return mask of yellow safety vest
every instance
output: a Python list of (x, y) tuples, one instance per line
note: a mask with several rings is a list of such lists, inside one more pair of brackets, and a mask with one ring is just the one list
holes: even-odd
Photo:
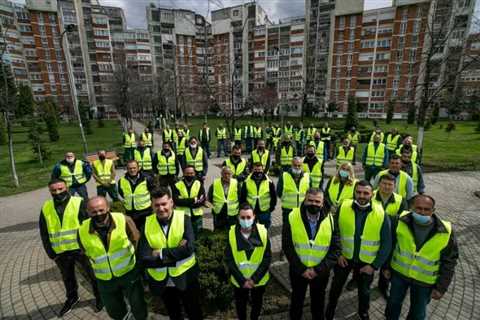
[(216, 178), (213, 183), (213, 213), (218, 214), (220, 213), (224, 205), (227, 205), (227, 210), (228, 216), (234, 216), (238, 215), (239, 210), (238, 187), (238, 182), (236, 179), (232, 178), (229, 185), (227, 197), (225, 194), (221, 178)]
[(254, 130), (253, 126), (245, 126), (243, 130), (244, 138), (252, 138), (253, 136), (253, 128)]
[(302, 141), (303, 136), (304, 132), (304, 130), (302, 129), (298, 129), (300, 130), (295, 131), (294, 136), (296, 142), (298, 142)]
[(311, 127), (307, 128), (307, 130), (306, 139), (309, 140), (309, 141), (314, 139), (315, 131), (316, 133), (317, 129), (313, 127), (314, 128)]
[(325, 141), (329, 141), (331, 140), (330, 131), (331, 133), (331, 128), (322, 128), (321, 131), (321, 140)]
[(247, 200), (250, 205), (255, 209), (258, 200), (260, 211), (264, 212), (270, 209), (270, 202), (271, 198), (269, 185), (270, 181), (268, 177), (260, 183), (259, 189), (255, 182), (251, 177), (250, 174), (245, 181), (246, 185), (247, 193)]
[(350, 146), (348, 151), (345, 155), (345, 151), (342, 145), (338, 149), (338, 153), (336, 159), (336, 164), (337, 170), (342, 164), (347, 163), (351, 163), (353, 162), (354, 154), (354, 148)]
[[(395, 192), (400, 195), (404, 198), (406, 198), (407, 194), (407, 182), (409, 175), (405, 172), (401, 170), (398, 178), (398, 182), (396, 179), (396, 188)], [(386, 170), (380, 171), (377, 176), (380, 177), (390, 172), (387, 168)]]
[[(362, 235), (359, 253), (359, 258), (363, 263), (371, 264), (376, 258), (380, 245), (381, 238), (380, 235), (381, 230), (385, 217), (384, 209), (376, 203), (372, 203), (372, 210), (368, 213)], [(355, 213), (352, 207), (353, 203), (353, 200), (345, 200), (340, 207), (339, 218), (338, 224), (339, 224), (340, 233), (342, 248), (342, 255), (348, 259), (353, 259), (354, 247), (355, 223)]]
[(62, 221), (60, 221), (58, 214), (55, 209), (54, 202), (53, 200), (47, 200), (42, 208), (42, 213), (45, 220), (51, 246), (55, 253), (58, 254), (68, 251), (80, 249), (77, 240), (77, 234), (80, 223), (78, 217), (82, 199), (81, 197), (77, 197), (71, 196), (64, 210)]
[(309, 142), (309, 146), (310, 145), (315, 147), (315, 151), (317, 158), (322, 159), (323, 161), (324, 157), (325, 142), (320, 140), (317, 144), (315, 141), (316, 140), (313, 140)]
[(287, 153), (287, 149), (284, 145), (282, 148), (281, 146), (281, 161), (280, 159), (281, 166), (290, 166), (292, 162), (293, 158), (293, 148), (292, 146), (288, 146), (288, 151)]
[[(452, 231), (451, 223), (438, 219), (439, 223), (442, 223), (448, 232), (437, 233), (431, 238), (417, 251), (414, 235), (406, 223), (401, 220), (399, 220), (396, 230), (397, 245), (393, 253), (393, 258), (391, 262), (391, 268), (406, 277), (422, 282), (429, 285), (433, 285), (437, 283), (439, 273), (440, 265), (441, 252), (449, 243)], [(399, 216), (402, 217), (412, 213), (405, 211)]]
[(120, 187), (123, 192), (123, 202), (125, 209), (129, 211), (134, 210), (143, 210), (149, 208), (151, 205), (151, 200), (149, 191), (147, 187), (147, 181), (145, 180), (138, 184), (132, 192), (131, 183), (124, 177), (122, 177), (119, 182)]
[(273, 132), (271, 127), (267, 127), (267, 129), (266, 127), (264, 131), (265, 133), (265, 139), (271, 139)]
[(257, 139), (261, 139), (262, 137), (262, 128), (260, 128), (254, 127), (253, 130), (253, 137)]
[(134, 158), (139, 164), (140, 169), (143, 170), (152, 170), (152, 159), (151, 155), (150, 148), (145, 148), (142, 156), (139, 150), (135, 150), (134, 153)]
[(316, 235), (313, 240), (309, 239), (308, 234), (306, 230), (301, 216), (301, 212), (299, 208), (295, 208), (290, 213), (288, 218), (290, 226), (293, 244), (297, 255), (305, 266), (309, 268), (317, 266), (322, 262), (328, 252), (330, 245), (334, 228), (333, 218), (331, 214), (328, 214), (321, 222)]
[[(206, 140), (208, 140), (209, 142), (210, 137), (209, 139), (210, 135), (210, 128), (207, 127), (206, 130)], [(201, 128), (199, 132), (199, 137), (200, 141), (203, 141), (203, 128)]]
[(287, 127), (286, 125), (284, 128), (284, 135), (287, 136), (292, 136), (293, 134), (293, 126)]
[(240, 128), (234, 128), (234, 139), (235, 141), (239, 141), (242, 140), (242, 129)]
[(127, 148), (135, 148), (136, 146), (136, 140), (135, 133), (130, 134), (126, 133), (124, 135), (124, 147)]
[[(340, 182), (338, 181), (336, 182), (332, 180), (332, 182), (330, 183), (327, 191), (330, 199), (333, 205), (337, 206), (343, 202), (345, 200), (354, 198), (354, 189), (357, 182), (357, 180), (354, 180), (354, 181), (351, 185), (345, 184), (342, 189), (341, 193), (339, 192), (340, 188)], [(331, 178), (334, 179), (336, 178)]]
[(143, 132), (141, 136), (141, 140), (143, 141), (145, 146), (148, 147), (152, 147), (153, 143), (152, 142), (152, 135), (151, 133), (147, 133)]
[[(412, 145), (412, 149), (411, 159), (412, 163), (417, 163), (418, 154), (417, 149), (417, 145)], [(396, 150), (396, 154), (401, 155), (401, 152), (403, 148), (403, 145), (402, 145)]]
[(323, 160), (317, 159), (317, 161), (314, 165), (311, 171), (310, 170), (308, 164), (305, 163), (305, 159), (304, 157), (303, 170), (303, 171), (310, 174), (311, 184), (312, 187), (317, 188), (321, 188), (322, 186), (320, 185), (323, 175), (322, 170)]
[(257, 149), (254, 149), (251, 154), (252, 158), (252, 163), (256, 163), (258, 162), (262, 163), (263, 167), (264, 168), (265, 168), (268, 162), (269, 158), (269, 150), (264, 150), (263, 154), (261, 156), (259, 153)]
[(282, 199), (282, 208), (292, 209), (300, 207), (301, 203), (304, 201), (307, 190), (308, 191), (310, 183), (310, 178), (308, 173), (304, 173), (303, 177), (300, 180), (298, 189), (292, 175), (288, 172), (284, 172), (282, 178), (283, 176), (283, 191), (281, 201)]
[(273, 135), (276, 137), (280, 137), (281, 133), (281, 129), (279, 128), (272, 128)]
[[(97, 177), (103, 182), (106, 183), (115, 184), (115, 179), (112, 179), (111, 177), (113, 165), (113, 161), (110, 159), (105, 159), (103, 163), (101, 160), (96, 160), (93, 162), (93, 166), (95, 169)], [(101, 185), (98, 181), (96, 185)]]
[(384, 210), (388, 215), (393, 217), (396, 216), (401, 206), (403, 200), (402, 196), (396, 193), (392, 194), (394, 198), (394, 202), (388, 202), (386, 208), (384, 205), (381, 201), (377, 200), (376, 198), (379, 191), (375, 190), (372, 197), (372, 201), (374, 201), (379, 204), (378, 205), (382, 206)]
[(217, 130), (216, 135), (217, 135), (217, 139), (219, 140), (226, 139), (227, 137), (227, 135), (226, 128), (221, 129), (219, 128), (215, 129)]
[[(267, 230), (263, 225), (257, 223), (256, 226), (259, 233), (260, 238), (262, 242), (262, 246), (256, 246), (252, 254), (248, 260), (244, 250), (239, 251), (237, 247), (237, 242), (236, 238), (235, 225), (231, 226), (229, 232), (229, 244), (231, 249), (235, 264), (239, 270), (246, 279), (250, 278), (255, 272), (258, 268), (263, 260), (264, 255), (266, 248), (268, 239)], [(259, 282), (255, 284), (255, 287), (264, 286), (268, 281), (270, 277), (268, 270)], [(240, 287), (238, 283), (232, 275), (230, 279), (232, 283), (235, 287)]]
[(171, 129), (164, 129), (163, 132), (165, 141), (163, 142), (173, 142), (173, 130)]
[(135, 254), (135, 250), (133, 245), (129, 239), (126, 230), (126, 221), (125, 216), (121, 213), (111, 212), (110, 215), (114, 222), (115, 226), (110, 235), (108, 250), (106, 250), (104, 244), (96, 232), (90, 233), (91, 218), (84, 221), (79, 229), (79, 237), (86, 254), (90, 261), (96, 278), (100, 280), (108, 281), (115, 277), (120, 277), (134, 269), (136, 261)]
[(247, 161), (245, 159), (241, 158), (241, 160), (235, 167), (235, 165), (231, 160), (229, 157), (225, 162), (226, 162), (226, 166), (230, 168), (232, 172), (234, 178), (235, 178), (242, 174), (245, 170), (247, 165)]
[[(199, 196), (199, 193), (201, 185), (200, 181), (196, 180), (195, 180), (192, 185), (190, 189), (190, 194), (189, 194), (186, 186), (184, 181), (180, 181), (175, 184), (175, 186), (179, 192), (179, 198), (182, 199), (193, 199)], [(186, 215), (191, 216), (191, 215), (196, 216), (202, 216), (203, 214), (203, 210), (201, 207), (197, 208), (179, 207), (178, 205), (177, 210), (179, 210), (184, 211)]]
[(185, 152), (186, 146), (186, 142), (187, 138), (183, 136), (177, 145), (177, 149), (176, 152), (178, 156), (183, 156)]
[(171, 154), (168, 158), (159, 151), (157, 151), (157, 158), (158, 160), (157, 169), (160, 176), (171, 175), (175, 175), (176, 173), (176, 157), (174, 152), (171, 152)]
[(81, 160), (75, 160), (74, 169), (73, 174), (70, 170), (68, 166), (61, 164), (60, 167), (60, 179), (64, 180), (66, 183), (69, 188), (73, 183), (73, 179), (74, 177), (78, 184), (83, 184), (87, 182), (86, 176), (85, 176), (83, 168), (83, 161)]
[[(374, 137), (376, 134), (376, 132), (373, 132), (370, 139), (370, 142), (373, 142), (374, 141)], [(382, 131), (380, 134), (380, 142), (384, 141), (384, 134)]]
[(360, 139), (359, 138), (359, 133), (357, 132), (356, 131), (353, 135), (350, 131), (347, 136), (347, 138), (351, 143), (352, 145), (356, 145), (358, 144)]
[(385, 152), (385, 144), (381, 143), (380, 142), (376, 150), (373, 142), (370, 142), (367, 147), (366, 164), (368, 166), (370, 166), (383, 167)]
[[(185, 215), (183, 211), (174, 210), (172, 214), (170, 225), (166, 236), (159, 223), (155, 213), (149, 215), (146, 219), (144, 231), (145, 236), (150, 247), (154, 250), (159, 250), (172, 248), (176, 248), (182, 240), (185, 230), (184, 225), (185, 219)], [(195, 253), (192, 253), (189, 257), (176, 261), (174, 266), (155, 268), (147, 268), (147, 272), (155, 281), (162, 281), (166, 279), (167, 274), (171, 277), (178, 277), (194, 266), (196, 263)]]
[(399, 140), (401, 136), (398, 134), (394, 136), (392, 134), (388, 134), (387, 137), (386, 142), (387, 146), (387, 150), (394, 152), (397, 148), (398, 144), (398, 140)]
[(412, 172), (411, 176), (413, 183), (413, 191), (416, 193), (418, 190), (418, 167), (416, 163), (413, 162), (411, 163), (412, 167)]
[(203, 150), (201, 147), (197, 146), (197, 152), (195, 156), (195, 158), (193, 158), (189, 147), (185, 149), (185, 154), (186, 164), (194, 167), (196, 172), (202, 172), (204, 168), (203, 167)]

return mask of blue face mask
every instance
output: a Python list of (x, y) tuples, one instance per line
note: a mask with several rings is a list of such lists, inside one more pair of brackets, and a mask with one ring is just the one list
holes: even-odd
[(246, 229), (250, 228), (253, 224), (254, 223), (254, 219), (239, 219), (240, 226), (245, 229)]
[(412, 216), (415, 222), (419, 224), (429, 224), (431, 220), (431, 216), (425, 216), (417, 213), (413, 211), (412, 212)]
[(339, 172), (339, 176), (342, 178), (348, 178), (349, 176), (349, 172), (344, 170), (340, 170)]

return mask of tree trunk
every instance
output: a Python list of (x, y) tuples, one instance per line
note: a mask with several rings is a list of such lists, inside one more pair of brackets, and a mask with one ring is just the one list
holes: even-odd
[(13, 144), (13, 135), (10, 121), (6, 112), (4, 112), (4, 118), (7, 128), (8, 142), (9, 156), (13, 181), (16, 188), (20, 187), (18, 176), (16, 171), (16, 167), (14, 155)]
[(43, 157), (42, 154), (41, 145), (40, 141), (37, 145), (38, 155), (39, 157), (39, 161), (42, 167), (44, 167)]

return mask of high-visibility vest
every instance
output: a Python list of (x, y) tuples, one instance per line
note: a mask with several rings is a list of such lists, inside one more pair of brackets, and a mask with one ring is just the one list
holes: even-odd
[(148, 147), (152, 147), (153, 144), (152, 135), (151, 133), (147, 133), (143, 132), (141, 136), (141, 140), (143, 141), (145, 146)]
[(130, 133), (132, 134), (126, 133), (124, 135), (124, 147), (127, 148), (135, 148), (136, 146), (136, 140), (135, 133)]
[(221, 178), (216, 178), (213, 183), (213, 213), (218, 214), (220, 213), (224, 205), (227, 205), (227, 210), (228, 216), (234, 216), (238, 215), (239, 204), (238, 193), (238, 181), (233, 178), (230, 181), (227, 196), (225, 194)]
[(173, 142), (173, 130), (171, 129), (165, 129), (163, 130), (164, 138), (164, 142)]
[(245, 126), (243, 130), (244, 138), (252, 138), (253, 136), (253, 131), (254, 127), (252, 126)]
[(274, 137), (272, 138), (273, 146), (274, 150), (277, 150), (280, 140), (280, 137)]
[[(210, 141), (210, 128), (207, 127), (206, 130), (206, 135), (205, 140)], [(203, 133), (203, 129), (204, 128), (200, 129), (199, 134), (199, 138), (201, 142), (204, 141)]]
[(73, 179), (74, 177), (78, 184), (83, 184), (87, 182), (86, 176), (84, 172), (83, 167), (84, 162), (81, 160), (77, 160), (76, 158), (74, 166), (74, 170), (72, 173), (67, 165), (61, 164), (60, 165), (60, 179), (64, 180), (65, 181), (67, 186), (70, 187), (73, 183)]
[(388, 202), (386, 208), (384, 205), (381, 201), (377, 200), (378, 189), (376, 190), (375, 190), (372, 197), (372, 201), (376, 202), (384, 208), (385, 213), (392, 217), (396, 216), (401, 206), (403, 200), (402, 196), (396, 193), (391, 194), (393, 195), (394, 202)]
[[(452, 229), (451, 223), (443, 220), (438, 221), (444, 225), (447, 232), (438, 232), (432, 237), (417, 251), (415, 238), (407, 224), (400, 219), (396, 229), (396, 234), (397, 244), (393, 252), (393, 258), (391, 262), (392, 269), (408, 278), (416, 280), (429, 285), (433, 285), (437, 283), (439, 274), (441, 253), (447, 246), (450, 240)], [(405, 211), (399, 216), (402, 217), (412, 213)]]
[(348, 151), (345, 155), (345, 151), (342, 145), (338, 149), (338, 151), (336, 159), (336, 165), (338, 169), (342, 164), (347, 163), (352, 163), (354, 158), (354, 148), (350, 146)]
[[(330, 199), (333, 205), (339, 205), (345, 200), (354, 198), (354, 189), (357, 182), (357, 180), (356, 180), (351, 184), (344, 184), (344, 185), (341, 192), (339, 192), (340, 188), (340, 182), (338, 181), (332, 180), (332, 182), (330, 183), (327, 191)], [(334, 179), (336, 178), (331, 178)]]
[(184, 131), (184, 138), (185, 136), (188, 140), (190, 137), (190, 129), (186, 129), (182, 131)]
[(234, 139), (235, 141), (239, 141), (242, 140), (242, 129), (240, 128), (234, 128)]
[(308, 173), (304, 173), (303, 177), (300, 180), (298, 188), (292, 176), (289, 172), (284, 172), (282, 176), (283, 177), (283, 181), (282, 204), (282, 208), (292, 209), (300, 207), (301, 204), (305, 198), (306, 192), (308, 191), (310, 183), (310, 178)]
[(216, 135), (218, 140), (223, 140), (227, 138), (227, 133), (226, 128), (221, 128), (223, 129), (217, 128), (216, 131)]
[[(294, 154), (293, 153), (293, 147), (291, 146), (282, 146), (281, 149), (281, 157), (280, 162), (281, 166), (290, 166), (292, 162)], [(288, 147), (288, 152), (287, 150), (287, 147)]]
[(334, 229), (334, 224), (332, 215), (328, 214), (321, 222), (316, 235), (310, 241), (301, 216), (301, 212), (299, 208), (295, 208), (290, 213), (288, 217), (291, 231), (293, 245), (294, 245), (296, 253), (303, 265), (309, 268), (317, 266), (321, 263), (327, 254), (330, 246)]
[[(378, 134), (374, 131), (371, 136), (370, 141), (371, 142), (375, 141), (374, 140), (375, 135), (376, 135)], [(380, 137), (380, 142), (383, 142), (384, 140), (384, 133), (382, 132), (379, 133)]]
[(134, 269), (136, 261), (134, 246), (128, 237), (126, 230), (126, 217), (121, 213), (111, 212), (110, 215), (114, 222), (115, 227), (110, 234), (107, 251), (104, 244), (96, 232), (90, 233), (91, 218), (84, 221), (79, 229), (79, 237), (86, 255), (89, 259), (96, 278), (100, 280), (108, 281), (115, 277), (120, 277)]
[(232, 172), (234, 178), (235, 178), (242, 174), (245, 170), (247, 166), (247, 162), (245, 159), (241, 158), (241, 161), (236, 165), (232, 162), (230, 158), (227, 158), (225, 162), (226, 162), (226, 166), (230, 168)]
[(375, 146), (373, 142), (370, 142), (367, 147), (366, 164), (368, 166), (384, 167), (383, 166), (384, 162), (385, 150), (385, 144), (381, 143), (379, 143), (375, 151)]
[(330, 131), (331, 133), (331, 128), (327, 127), (329, 128), (322, 128), (321, 131), (321, 140), (325, 141), (329, 141), (331, 140)]
[(293, 126), (287, 127), (289, 126), (285, 126), (284, 129), (284, 135), (287, 136), (292, 136), (293, 134)]
[[(385, 218), (385, 214), (383, 208), (376, 203), (372, 202), (371, 206), (372, 210), (368, 213), (362, 233), (359, 254), (359, 260), (370, 265), (375, 259), (380, 247), (381, 235), (380, 235), (382, 226)], [(348, 259), (353, 259), (354, 247), (355, 223), (355, 213), (352, 207), (353, 203), (353, 200), (345, 200), (341, 205), (338, 219), (342, 248), (342, 255)]]
[(257, 187), (256, 182), (251, 178), (250, 174), (245, 181), (246, 185), (247, 195), (247, 201), (254, 209), (258, 200), (260, 211), (264, 212), (270, 209), (270, 205), (271, 198), (270, 191), (270, 180), (268, 177), (260, 183), (259, 189)]
[(398, 134), (394, 136), (391, 133), (387, 135), (386, 143), (387, 149), (387, 150), (393, 152), (397, 149), (399, 139), (402, 137)]
[(324, 158), (325, 142), (320, 140), (321, 141), (316, 142), (315, 140), (311, 140), (308, 144), (315, 147), (315, 151), (317, 158), (321, 159), (325, 159)]
[(265, 139), (271, 139), (273, 134), (272, 128), (271, 127), (267, 127), (267, 129), (266, 127), (264, 131), (265, 133)]
[(186, 146), (186, 142), (187, 138), (186, 137), (182, 137), (179, 141), (178, 145), (177, 143), (176, 154), (179, 156), (183, 156), (185, 152)]
[[(404, 198), (406, 198), (407, 194), (407, 182), (409, 175), (405, 172), (401, 170), (399, 176), (396, 180), (395, 188), (395, 192), (400, 195)], [(380, 177), (390, 172), (387, 168), (386, 170), (380, 171), (377, 176)]]
[[(177, 248), (182, 240), (185, 230), (185, 213), (175, 209), (172, 214), (170, 225), (166, 236), (159, 223), (155, 212), (146, 218), (144, 232), (148, 244), (152, 250), (157, 250)], [(169, 277), (178, 277), (187, 271), (195, 265), (196, 261), (195, 252), (182, 260), (176, 261), (174, 265), (155, 268), (146, 268), (147, 272), (155, 281), (164, 281), (168, 273)]]
[(350, 131), (347, 136), (347, 138), (350, 142), (352, 145), (356, 145), (358, 144), (360, 139), (359, 134), (358, 132), (353, 133), (353, 135)]
[(134, 159), (138, 162), (140, 169), (145, 170), (152, 170), (152, 159), (151, 155), (150, 148), (145, 148), (143, 154), (143, 156), (140, 151), (136, 149), (134, 152)]
[(296, 142), (301, 142), (304, 134), (304, 130), (302, 129), (298, 129), (300, 130), (295, 131), (294, 136)]
[[(193, 199), (198, 197), (201, 185), (201, 183), (199, 180), (195, 180), (192, 185), (190, 189), (190, 194), (188, 191), (185, 182), (182, 180), (175, 184), (175, 186), (179, 192), (179, 199)], [(184, 211), (186, 215), (191, 216), (191, 215), (196, 216), (203, 216), (203, 210), (201, 207), (197, 208), (182, 207), (178, 206), (175, 208), (178, 210)]]
[[(104, 159), (106, 160), (102, 161), (98, 159), (93, 162), (93, 166), (95, 169), (97, 177), (99, 178), (101, 182), (112, 184), (115, 184), (115, 179), (111, 177), (112, 173), (113, 164), (113, 160), (109, 159)], [(97, 182), (97, 185), (101, 185), (101, 183)]]
[(256, 148), (251, 152), (252, 162), (253, 163), (261, 162), (264, 168), (265, 168), (268, 162), (269, 158), (269, 150), (264, 150), (264, 151), (261, 156)]
[(169, 152), (171, 153), (169, 157), (167, 158), (161, 151), (157, 151), (157, 158), (158, 160), (157, 169), (160, 176), (171, 175), (175, 175), (176, 173), (176, 157), (174, 152)]
[(147, 187), (147, 181), (145, 180), (138, 184), (132, 192), (131, 183), (124, 177), (122, 177), (119, 182), (119, 185), (123, 192), (123, 202), (125, 209), (130, 211), (133, 210), (143, 210), (149, 208), (151, 205), (151, 200), (149, 191)]
[(195, 158), (193, 158), (189, 147), (185, 149), (185, 154), (186, 164), (194, 167), (196, 172), (202, 172), (204, 168), (203, 167), (203, 150), (201, 147), (197, 146), (197, 152), (195, 156)]
[[(418, 154), (417, 149), (418, 149), (417, 145), (412, 145), (411, 151), (412, 149), (411, 159), (412, 163), (417, 163)], [(396, 154), (401, 155), (401, 152), (403, 148), (403, 144), (399, 146), (396, 151)]]
[(263, 134), (261, 126), (260, 128), (256, 127), (253, 127), (253, 137), (257, 139), (261, 139)]
[(314, 139), (315, 132), (318, 130), (314, 127), (311, 127), (307, 128), (307, 130), (306, 139), (309, 141)]
[(419, 177), (418, 172), (418, 166), (417, 164), (412, 162), (412, 164), (411, 162), (412, 168), (411, 177), (413, 181), (413, 187), (415, 194), (418, 190), (418, 181)]
[(62, 221), (61, 221), (55, 209), (54, 200), (47, 200), (42, 208), (42, 212), (47, 228), (50, 244), (55, 253), (58, 254), (68, 251), (80, 249), (77, 240), (77, 234), (80, 223), (78, 217), (82, 199), (81, 197), (77, 197), (71, 196), (64, 210)]
[[(235, 225), (231, 226), (229, 232), (229, 244), (231, 249), (235, 264), (240, 272), (241, 272), (245, 279), (249, 279), (253, 275), (260, 265), (263, 260), (267, 244), (268, 239), (267, 230), (262, 224), (257, 223), (256, 226), (263, 246), (255, 246), (254, 250), (249, 259), (248, 259), (245, 250), (238, 251), (237, 242), (235, 229)], [(259, 282), (255, 284), (255, 287), (264, 286), (268, 281), (270, 277), (267, 269), (265, 274)], [(233, 276), (231, 276), (230, 279), (232, 283), (235, 287), (239, 288), (240, 286)]]
[(321, 188), (322, 186), (320, 185), (323, 175), (322, 171), (323, 159), (318, 159), (317, 157), (317, 162), (316, 162), (311, 171), (307, 163), (305, 163), (305, 159), (304, 157), (303, 170), (303, 171), (310, 174), (311, 184), (311, 186), (317, 188)]
[(274, 128), (276, 127), (272, 128), (273, 135), (276, 137), (280, 137), (281, 135), (281, 128)]

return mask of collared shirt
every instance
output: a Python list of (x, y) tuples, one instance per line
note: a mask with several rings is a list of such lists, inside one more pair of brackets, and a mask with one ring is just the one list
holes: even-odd
[(314, 215), (314, 216), (307, 213), (307, 218), (310, 228), (310, 232), (312, 240), (315, 236), (320, 215)]

